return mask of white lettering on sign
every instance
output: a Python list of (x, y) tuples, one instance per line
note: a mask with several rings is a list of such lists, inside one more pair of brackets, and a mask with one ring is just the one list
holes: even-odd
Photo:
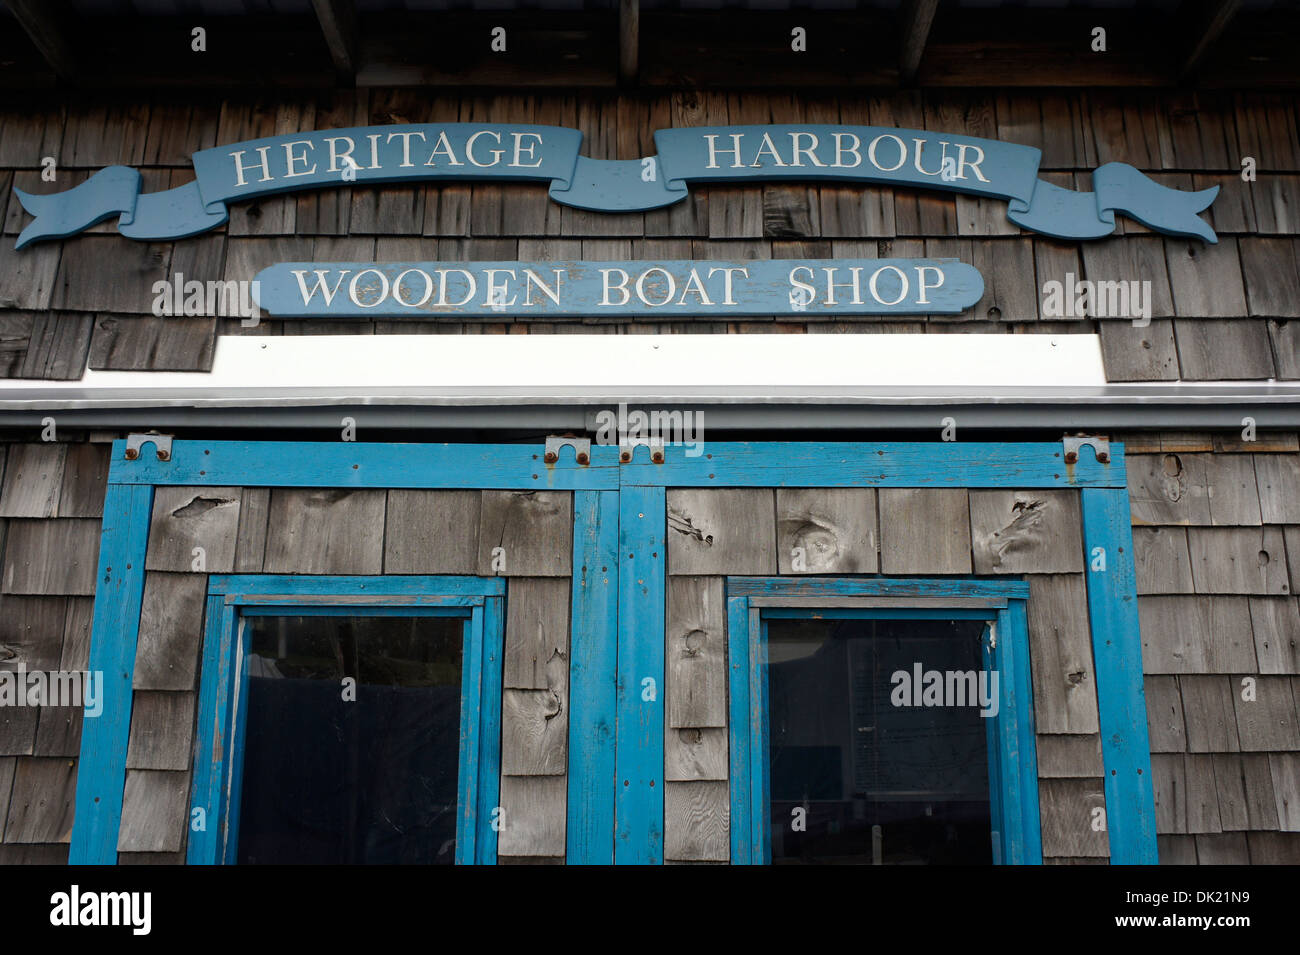
[(820, 311), (877, 314), (889, 311), (955, 313), (971, 305), (983, 291), (977, 272), (967, 265), (922, 259), (778, 260), (742, 263), (701, 261), (404, 263), (388, 265), (357, 263), (269, 269), (261, 275), (271, 285), (261, 306), (274, 314), (306, 316), (336, 314), (390, 315), (412, 310), (457, 310), (480, 314), (495, 312), (595, 315), (622, 311), (632, 313), (715, 314), (724, 310), (738, 315)]
[[(526, 152), (530, 159), (534, 158), (537, 146), (541, 144), (543, 138), (537, 133), (521, 133), (517, 132), (513, 134), (514, 144), (513, 161), (509, 164), (518, 168), (538, 168), (543, 161), (539, 158), (530, 163), (523, 162), (522, 157)], [(526, 146), (522, 143), (526, 139), (534, 140)]]
[(504, 153), (502, 149), (488, 150), (491, 159), (486, 162), (479, 161), (475, 154), (475, 144), (481, 137), (490, 136), (495, 138), (495, 142), (499, 145), (501, 140), (500, 134), (490, 130), (484, 130), (475, 133), (468, 138), (466, 145), (466, 152), (471, 164), (478, 167), (485, 168), (499, 164), (501, 157)]
[(273, 180), (268, 168), (268, 158), (269, 146), (263, 146), (256, 149), (261, 158), (258, 162), (246, 165), (242, 158), (245, 154), (245, 150), (236, 150), (230, 154), (235, 163), (236, 177), (236, 185), (241, 187), (249, 184), (245, 178), (245, 173), (260, 168), (263, 176), (257, 182), (267, 182)]
[[(820, 304), (831, 306), (846, 304), (863, 305), (862, 268), (823, 267), (824, 281), (819, 284), (824, 292)], [(887, 265), (874, 270), (867, 279), (867, 292), (876, 304), (888, 306), (898, 305), (907, 297), (911, 286), (907, 274), (897, 266)], [(818, 302), (818, 281), (811, 266), (796, 266), (790, 270), (789, 281), (792, 291), (802, 302)], [(930, 304), (926, 293), (942, 287), (945, 283), (943, 270), (934, 266), (923, 265), (914, 267), (919, 294), (916, 304)], [(837, 298), (837, 289), (845, 290), (845, 299)], [(848, 280), (843, 280), (838, 277), (844, 272), (848, 272)], [(933, 275), (933, 281), (926, 282), (927, 272)], [(890, 294), (896, 288), (896, 294)]]
[[(436, 133), (413, 130), (366, 134), (362, 154), (367, 156), (368, 165), (362, 165), (353, 154), (359, 149), (356, 139), (347, 135), (320, 136), (281, 143), (274, 153), (271, 145), (229, 151), (234, 173), (234, 185), (238, 188), (314, 175), (322, 163), (326, 173), (338, 173), (354, 162), (357, 168), (375, 170), (472, 166), (478, 168), (539, 169), (543, 164), (544, 133), (513, 131), (507, 133), (491, 129), (480, 129), (463, 140), (459, 150), (445, 129)], [(318, 162), (316, 151), (318, 146), (322, 152)]]
[(310, 141), (301, 140), (284, 144), (287, 171), (284, 178), (292, 178), (298, 176), (314, 174), (316, 170), (316, 163), (312, 164), (310, 168), (305, 168), (299, 171), (295, 171), (295, 162), (300, 163), (306, 167), (306, 153), (304, 148), (302, 155), (295, 155), (294, 147), (312, 147)]
[[(852, 132), (837, 131), (828, 135), (810, 130), (797, 130), (784, 133), (764, 132), (703, 133), (706, 155), (705, 169), (817, 168), (856, 169), (866, 165), (884, 173), (894, 173), (909, 167), (922, 176), (957, 181), (974, 179), (984, 183), (990, 182), (980, 167), (986, 156), (979, 146), (923, 137), (912, 137), (910, 142), (891, 132), (880, 133), (864, 145), (860, 136)], [(944, 169), (953, 170), (944, 178)]]
[(391, 133), (388, 138), (389, 143), (396, 137), (401, 139), (403, 144), (403, 149), (401, 167), (406, 168), (414, 167), (410, 159), (410, 140), (412, 136), (419, 136), (422, 142), (425, 138), (424, 132), (411, 131), (409, 132), (399, 132)]

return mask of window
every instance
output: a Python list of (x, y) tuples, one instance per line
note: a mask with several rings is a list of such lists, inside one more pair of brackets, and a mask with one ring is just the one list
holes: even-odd
[(455, 857), (464, 618), (441, 616), (304, 616), (252, 616), (247, 622), (247, 699), (244, 705), (242, 761), (239, 770), (238, 863), (325, 864), (450, 864)]
[(1019, 581), (728, 578), (731, 691), (732, 861), (757, 863), (974, 864), (1041, 861), (1024, 602), (1029, 588)]
[(500, 580), (445, 577), (330, 578), (316, 577), (212, 576), (208, 603), (195, 792), (202, 828), (191, 827), (188, 861), (250, 864), (459, 863), (496, 861), (491, 816), (498, 788), (503, 587)]

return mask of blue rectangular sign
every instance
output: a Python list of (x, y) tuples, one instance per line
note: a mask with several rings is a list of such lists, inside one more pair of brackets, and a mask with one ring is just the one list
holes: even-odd
[(260, 272), (253, 292), (260, 307), (275, 317), (394, 318), (428, 315), (455, 315), (461, 317), (533, 317), (617, 315), (678, 316), (957, 314), (975, 304), (983, 294), (983, 278), (974, 267), (953, 259), (878, 259), (711, 261), (408, 262), (404, 263), (281, 263)]

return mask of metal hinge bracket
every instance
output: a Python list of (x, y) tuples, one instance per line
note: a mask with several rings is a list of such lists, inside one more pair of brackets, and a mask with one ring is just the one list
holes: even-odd
[(544, 462), (551, 465), (558, 461), (560, 451), (566, 444), (574, 448), (577, 463), (584, 466), (589, 465), (591, 443), (590, 439), (567, 435), (563, 436), (548, 436), (545, 443)]
[(1064, 460), (1066, 464), (1074, 464), (1078, 461), (1079, 449), (1085, 445), (1089, 445), (1093, 448), (1096, 459), (1099, 463), (1106, 464), (1110, 462), (1109, 439), (1100, 436), (1079, 434), (1072, 436), (1063, 436)]
[(154, 443), (158, 461), (170, 461), (172, 454), (173, 435), (160, 433), (152, 430), (146, 433), (129, 433), (126, 439), (125, 459), (130, 460), (137, 460), (144, 445), (148, 443)]
[(641, 445), (649, 448), (652, 463), (661, 464), (665, 462), (664, 442), (662, 437), (634, 436), (628, 435), (620, 442), (620, 463), (632, 463), (635, 447)]

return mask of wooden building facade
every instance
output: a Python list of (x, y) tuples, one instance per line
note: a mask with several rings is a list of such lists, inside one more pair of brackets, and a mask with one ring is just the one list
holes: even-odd
[[(542, 88), (505, 80), (472, 88), (369, 84), (347, 89), (57, 91), (8, 98), (0, 112), (0, 372), (12, 388), (0, 391), (0, 672), (102, 671), (101, 713), (66, 706), (0, 705), (0, 862), (169, 863), (313, 858), (326, 804), (368, 821), (349, 861), (738, 863), (799, 860), (842, 831), (863, 836), (853, 861), (1300, 864), (1300, 117), (1294, 92), (1263, 78), (1244, 88), (1169, 88), (1124, 71), (1121, 85), (942, 83), (945, 45), (915, 88)], [(1002, 200), (881, 185), (816, 181), (693, 184), (686, 200), (654, 211), (597, 212), (558, 204), (535, 182), (343, 183), (231, 204), (228, 222), (194, 237), (133, 241), (106, 220), (77, 234), (14, 248), (32, 218), (14, 193), (63, 192), (110, 165), (139, 168), (146, 193), (186, 185), (200, 149), (306, 131), (422, 123), (535, 124), (581, 130), (583, 157), (626, 160), (655, 155), (656, 129), (825, 123), (942, 132), (1037, 147), (1045, 182), (1085, 190), (1098, 165), (1125, 162), (1173, 190), (1221, 189), (1204, 216), (1218, 242), (1164, 234), (1120, 215), (1109, 237), (1062, 241), (1013, 224)], [(209, 374), (232, 339), (308, 336), (822, 336), (859, 335), (980, 336), (980, 362), (1017, 336), (1095, 336), (1106, 380), (1085, 399), (946, 394), (912, 399), (716, 402), (610, 392), (573, 401), (386, 402), (344, 394), (289, 401), (168, 398), (174, 382)], [(523, 315), (286, 319), (152, 313), (158, 281), (245, 282), (275, 263), (892, 259), (960, 260), (983, 274), (980, 300), (955, 315), (530, 318)], [(889, 670), (909, 635), (973, 647), (949, 666), (999, 672), (1001, 705), (993, 719), (890, 727)], [(324, 795), (291, 782), (316, 771), (257, 741), (283, 740), (313, 713), (341, 737), (369, 739), (435, 797), (384, 787)], [(703, 412), (703, 451), (601, 444), (591, 416), (619, 405)], [(1051, 310), (1044, 286), (1080, 280), (1149, 283), (1149, 321)], [(249, 693), (251, 675), (332, 679), (329, 705), (381, 714), (342, 718), (308, 688), (295, 704)], [(791, 726), (818, 707), (854, 723), (839, 751)], [(947, 834), (922, 836), (903, 803), (931, 800)], [(385, 811), (420, 819), (419, 836), (376, 837)], [(836, 635), (855, 643), (818, 672), (807, 654)], [(897, 819), (877, 820), (873, 792), (893, 792)], [(289, 666), (337, 652), (340, 671)], [(267, 827), (257, 848), (238, 836), (240, 823)], [(390, 648), (364, 663), (364, 640)], [(427, 693), (414, 710), (398, 686)], [(1027, 380), (1009, 357), (1007, 386)], [(872, 750), (871, 731), (900, 749)]]

